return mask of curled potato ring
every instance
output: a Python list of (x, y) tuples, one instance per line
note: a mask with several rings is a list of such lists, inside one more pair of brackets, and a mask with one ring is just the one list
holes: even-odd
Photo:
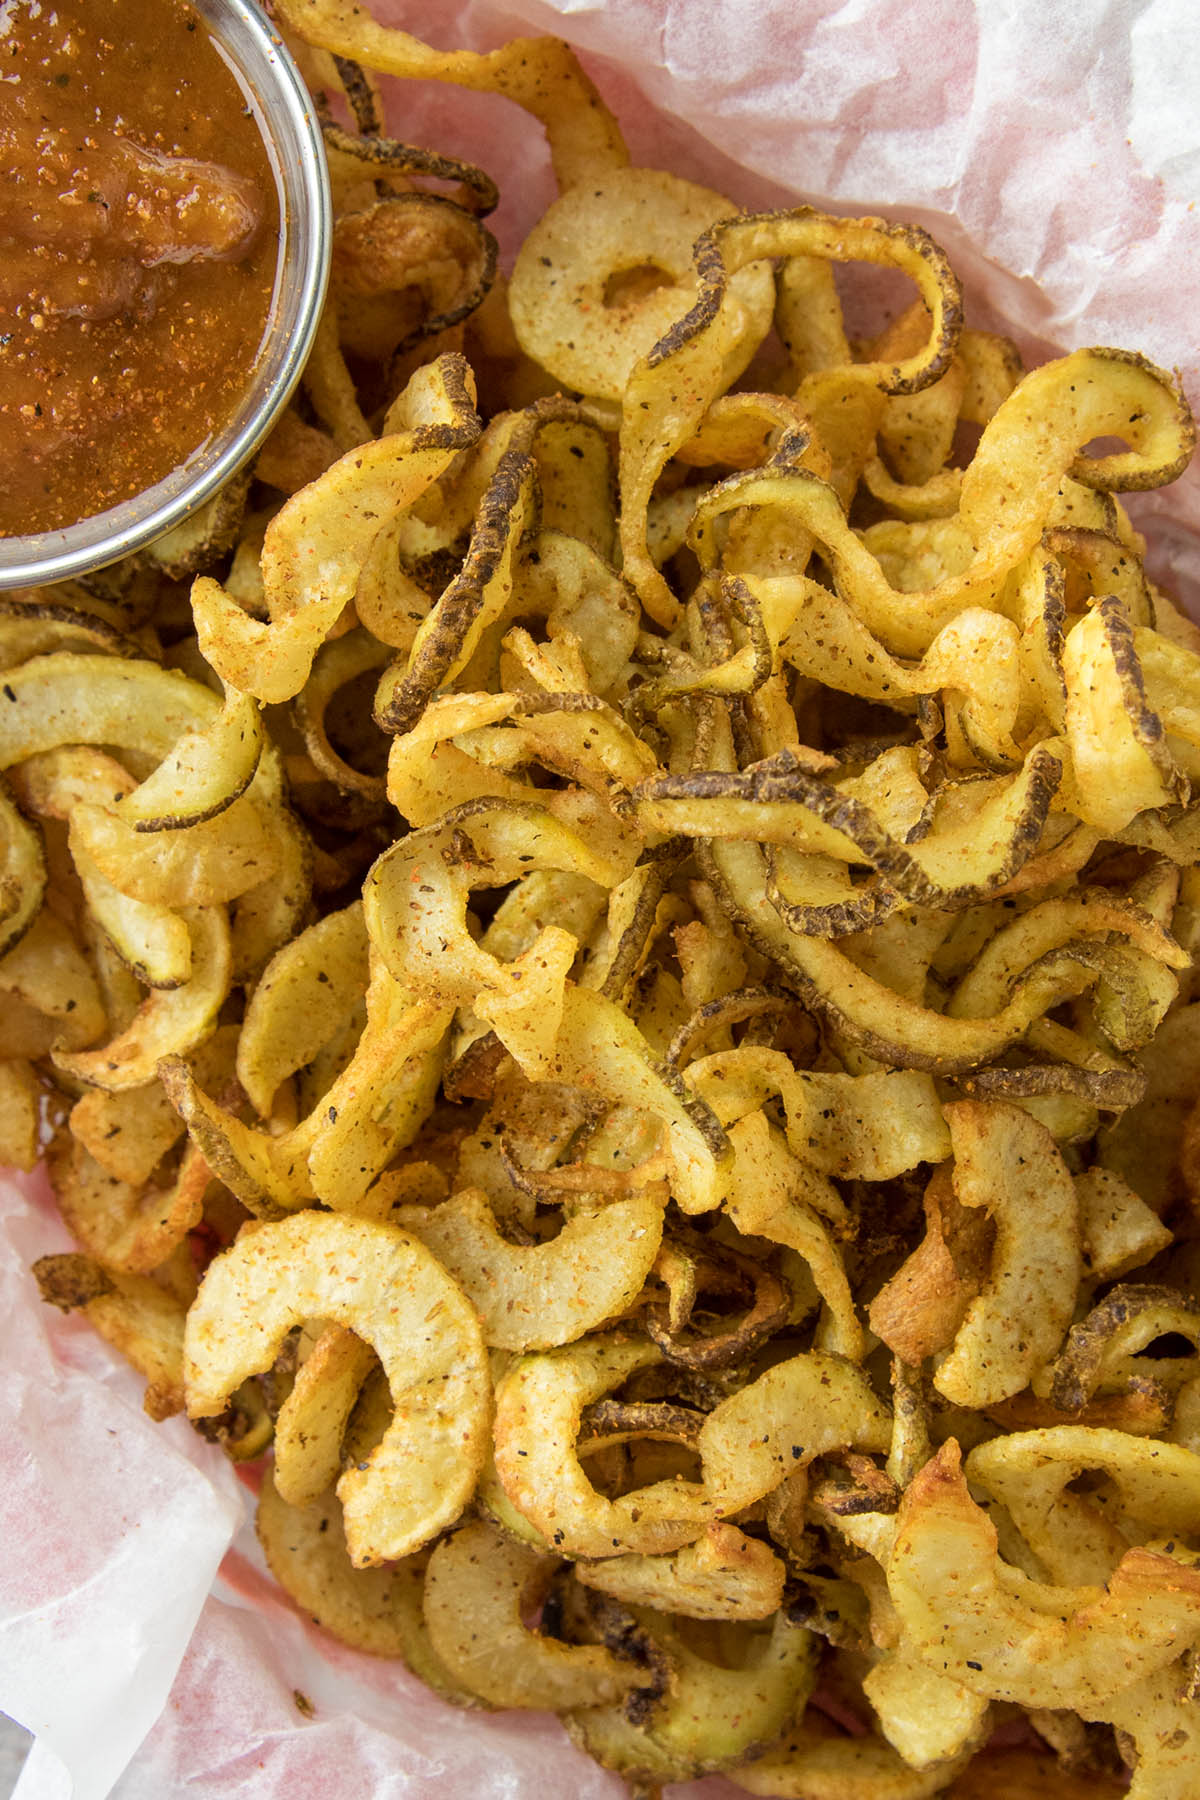
[(374, 1348), (386, 1371), (395, 1406), (392, 1422), (365, 1462), (345, 1472), (338, 1484), (352, 1560), (358, 1568), (410, 1555), (456, 1519), (473, 1491), (486, 1451), (492, 1388), (478, 1321), (467, 1300), (423, 1246), (393, 1226), (309, 1211), (246, 1233), (211, 1264), (189, 1316), (185, 1338), (184, 1380), (189, 1416), (201, 1419), (220, 1412), (241, 1380), (272, 1365), (290, 1328), (310, 1317), (345, 1324)]
[(969, 1496), (954, 1439), (915, 1478), (901, 1503), (895, 1544), (888, 1566), (889, 1590), (903, 1624), (924, 1660), (975, 1692), (1032, 1706), (1053, 1705), (1082, 1711), (1086, 1716), (1143, 1677), (1155, 1673), (1200, 1638), (1200, 1571), (1179, 1560), (1141, 1549), (1127, 1550), (1104, 1592), (1095, 1588), (1045, 1590), (999, 1560), (995, 1527)]
[(522, 1617), (532, 1602), (544, 1597), (558, 1562), (484, 1521), (472, 1521), (441, 1542), (432, 1555), (425, 1580), (424, 1615), (435, 1652), (457, 1678), (494, 1705), (537, 1709), (612, 1704), (649, 1679), (634, 1663), (599, 1645), (568, 1645), (525, 1627)]
[[(574, 188), (553, 205), (525, 240), (514, 268), (508, 301), (515, 329), (523, 348), (569, 388), (619, 403), (634, 364), (664, 337), (690, 305), (696, 289), (692, 265), (692, 244), (718, 220), (738, 212), (734, 204), (711, 190), (658, 171), (636, 168), (611, 171), (602, 182)], [(775, 291), (769, 263), (763, 259), (739, 269), (731, 281), (725, 305), (728, 340), (723, 374), (727, 382), (735, 379), (770, 326)]]
[(505, 1492), (516, 1510), (567, 1555), (594, 1557), (672, 1551), (701, 1536), (715, 1514), (701, 1486), (693, 1482), (663, 1481), (613, 1501), (598, 1493), (583, 1471), (575, 1445), (584, 1408), (637, 1371), (662, 1361), (661, 1352), (648, 1340), (618, 1337), (591, 1341), (519, 1360), (500, 1382), (497, 1394), (495, 1465)]

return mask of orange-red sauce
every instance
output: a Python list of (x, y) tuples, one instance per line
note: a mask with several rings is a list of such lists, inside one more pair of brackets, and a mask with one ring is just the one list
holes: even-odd
[(269, 310), (278, 254), (278, 206), (271, 164), (245, 96), (194, 7), (185, 0), (0, 0), (0, 537), (63, 527), (133, 497), (186, 461), (234, 411), (255, 365)]

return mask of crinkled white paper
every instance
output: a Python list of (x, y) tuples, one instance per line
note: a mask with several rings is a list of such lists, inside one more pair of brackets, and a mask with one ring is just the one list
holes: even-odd
[(54, 1214), (44, 1180), (0, 1183), (0, 1307), (6, 1325), (0, 1396), (0, 1707), (40, 1737), (41, 1794), (102, 1800), (161, 1711), (216, 1571), (245, 1508), (232, 1471), (179, 1420), (162, 1430), (141, 1410), (143, 1383), (96, 1339), (83, 1321), (65, 1320), (39, 1303), (28, 1265), (40, 1255), (72, 1246)]
[[(625, 126), (635, 159), (700, 179), (753, 207), (794, 199), (918, 220), (944, 244), (967, 286), (968, 320), (1011, 331), (1031, 355), (1108, 341), (1180, 368), (1194, 405), (1200, 402), (1200, 337), (1194, 323), (1200, 280), (1200, 41), (1192, 0), (595, 0), (476, 0), (434, 8), (409, 0), (375, 0), (378, 16), (438, 43), (487, 48), (514, 34), (551, 30), (573, 42)], [(178, 1421), (156, 1426), (140, 1410), (140, 1384), (81, 1323), (43, 1308), (27, 1270), (35, 1256), (70, 1246), (37, 1180), (0, 1184), (0, 1297), (5, 1329), (0, 1406), (0, 1707), (39, 1734), (18, 1800), (167, 1800), (295, 1800), (618, 1800), (623, 1786), (572, 1751), (553, 1720), (460, 1713), (439, 1703), (401, 1670), (343, 1650), (299, 1618), (266, 1579), (246, 1532), (213, 1580), (243, 1510), (243, 1491), (222, 1458)], [(390, 92), (396, 135), (474, 158), (506, 188), (496, 228), (512, 244), (554, 195), (538, 128), (500, 99), (421, 86)], [(1200, 475), (1132, 509), (1155, 543), (1153, 560), (1200, 612)], [(715, 1800), (740, 1791), (716, 1779), (669, 1792)]]

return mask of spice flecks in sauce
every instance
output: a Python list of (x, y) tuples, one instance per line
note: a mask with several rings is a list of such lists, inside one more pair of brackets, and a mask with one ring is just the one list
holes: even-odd
[(186, 461), (233, 412), (250, 379), (269, 312), (278, 250), (278, 204), (268, 154), (241, 89), (194, 7), (181, 0), (0, 0), (0, 537), (66, 526), (134, 496)]

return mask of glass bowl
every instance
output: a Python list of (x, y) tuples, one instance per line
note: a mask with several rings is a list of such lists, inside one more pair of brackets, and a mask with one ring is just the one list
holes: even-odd
[(320, 127), (311, 98), (288, 51), (254, 0), (193, 0), (216, 43), (236, 71), (259, 125), (277, 181), (280, 219), (280, 243), (275, 282), (262, 348), (243, 399), (228, 422), (183, 464), (153, 486), (117, 506), (62, 529), (0, 538), (0, 589), (51, 583), (98, 569), (152, 543), (213, 497), (253, 454), (285, 406), (303, 369), (320, 317), (328, 279), (332, 229), (332, 206)]

